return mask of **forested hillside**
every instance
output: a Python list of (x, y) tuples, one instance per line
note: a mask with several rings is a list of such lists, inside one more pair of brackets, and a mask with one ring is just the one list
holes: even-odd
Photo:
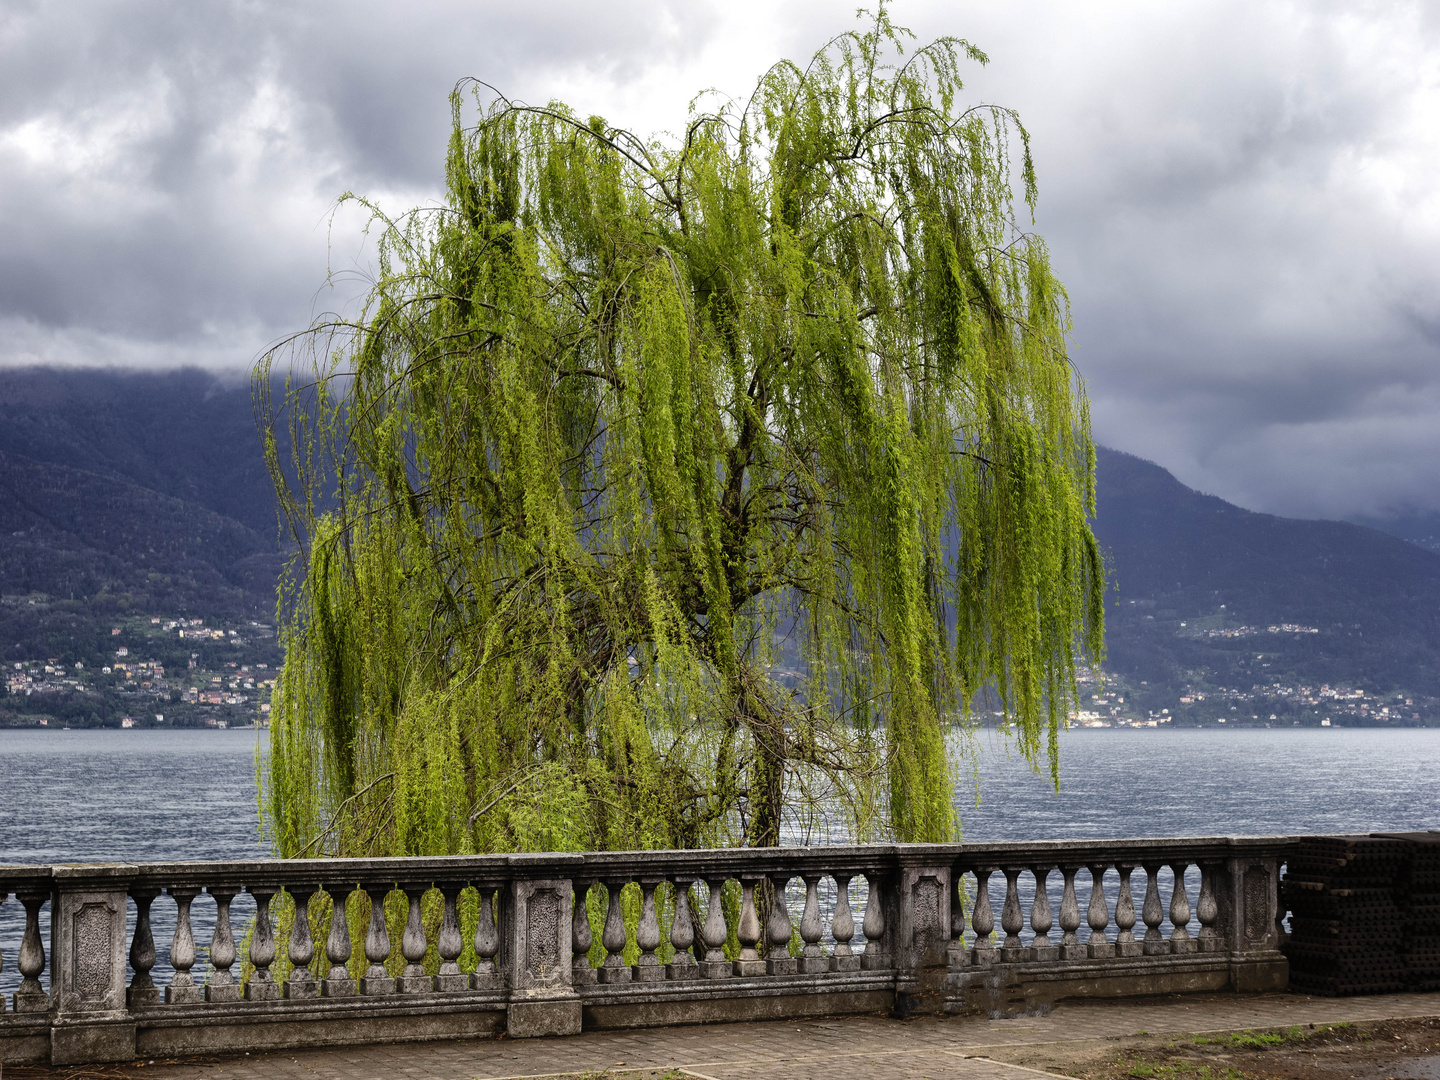
[[(32, 369), (0, 371), (0, 657), (10, 662), (52, 657), (97, 664), (114, 651), (113, 629), (125, 620), (194, 618), (233, 627), (271, 623), (281, 554), (270, 481), (263, 462), (248, 383), (190, 371), (139, 374)], [(1160, 467), (1130, 455), (1100, 450), (1097, 531), (1111, 567), (1107, 668), (1130, 693), (1115, 715), (1169, 715), (1174, 722), (1203, 722), (1221, 715), (1265, 719), (1277, 709), (1316, 723), (1327, 714), (1319, 703), (1301, 708), (1302, 690), (1329, 686), (1363, 694), (1344, 716), (1375, 722), (1382, 696), (1413, 702), (1386, 714), (1389, 719), (1440, 721), (1440, 555), (1373, 529), (1337, 522), (1292, 520), (1250, 512), (1189, 489)], [(176, 640), (169, 647), (175, 661), (190, 652)]]
[(1400, 692), (1413, 699), (1440, 696), (1440, 555), (1372, 529), (1342, 522), (1293, 520), (1251, 512), (1187, 488), (1159, 466), (1119, 452), (1102, 449), (1099, 461), (1099, 504), (1095, 530), (1110, 559), (1113, 586), (1108, 623), (1109, 668), (1173, 695), (1176, 690), (1226, 687), (1243, 692), (1277, 683), (1294, 688), (1340, 684), (1375, 695)]

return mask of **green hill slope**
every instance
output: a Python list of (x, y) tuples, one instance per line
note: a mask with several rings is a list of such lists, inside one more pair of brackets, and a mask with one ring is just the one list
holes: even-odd
[(1109, 610), (1109, 667), (1131, 681), (1172, 692), (1204, 686), (1252, 691), (1255, 687), (1345, 684), (1373, 694), (1440, 695), (1440, 555), (1375, 530), (1341, 522), (1292, 520), (1248, 511), (1187, 488), (1159, 466), (1119, 452), (1102, 449), (1098, 465), (1099, 501), (1095, 530), (1110, 559), (1114, 589)]

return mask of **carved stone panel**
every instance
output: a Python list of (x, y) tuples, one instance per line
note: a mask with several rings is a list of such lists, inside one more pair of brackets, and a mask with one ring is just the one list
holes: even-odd
[(72, 987), (79, 1000), (88, 1004), (103, 1002), (111, 989), (113, 978), (113, 921), (110, 906), (100, 901), (82, 904), (73, 916), (72, 953)]
[(528, 973), (535, 979), (542, 982), (550, 981), (560, 965), (561, 954), (558, 930), (560, 926), (560, 903), (558, 895), (552, 889), (532, 894), (527, 905), (526, 952)]
[(548, 879), (514, 882), (509, 888), (509, 902), (503, 905), (500, 933), (504, 945), (501, 954), (512, 989), (516, 991), (563, 991), (572, 994), (570, 949), (572, 906), (572, 890), (570, 881)]
[(1245, 935), (1248, 943), (1257, 945), (1266, 941), (1271, 929), (1270, 899), (1271, 887), (1270, 874), (1263, 866), (1250, 866), (1244, 874)]
[(913, 884), (911, 892), (912, 914), (912, 946), (922, 957), (947, 943), (940, 917), (941, 890), (936, 878), (927, 876), (919, 879)]
[(126, 1007), (125, 987), (127, 934), (126, 927), (127, 896), (122, 882), (116, 889), (81, 888), (58, 892), (52, 917), (52, 1001), (59, 1016), (83, 1015), (88, 1018), (123, 1013)]
[(950, 917), (948, 898), (950, 877), (948, 868), (918, 867), (905, 869), (902, 873), (901, 888), (897, 897), (900, 909), (897, 945), (908, 954), (908, 966), (915, 968), (946, 965)]

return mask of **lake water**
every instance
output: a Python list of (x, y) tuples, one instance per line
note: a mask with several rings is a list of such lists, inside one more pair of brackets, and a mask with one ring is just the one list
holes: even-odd
[[(1335, 832), (1440, 828), (1440, 729), (1348, 729), (1234, 730), (1078, 729), (1061, 736), (1061, 792), (1026, 767), (995, 731), (978, 734), (981, 803), (972, 807), (973, 791), (960, 792), (965, 838), (971, 841)], [(59, 731), (26, 729), (0, 731), (0, 863), (263, 858), (270, 852), (260, 834), (256, 805), (257, 731)], [(19, 979), (14, 963), (23, 927), (23, 910), (13, 898), (0, 907), (0, 991), (12, 992)], [(173, 905), (163, 898), (155, 903), (156, 983), (169, 978), (164, 961), (173, 924)], [(196, 943), (208, 942), (214, 907), (202, 901), (195, 905)], [(242, 927), (254, 904), (244, 894), (235, 900), (236, 923)], [(48, 951), (48, 917), (42, 927)]]

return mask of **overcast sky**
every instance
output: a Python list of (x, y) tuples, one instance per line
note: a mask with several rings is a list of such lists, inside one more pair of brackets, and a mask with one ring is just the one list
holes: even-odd
[[(890, 10), (924, 40), (945, 33), (970, 38), (993, 60), (967, 83), (974, 99), (1014, 105), (1033, 134), (1041, 194), (1038, 223), (1075, 305), (1075, 359), (1090, 388), (1098, 440), (1162, 463), (1187, 483), (1257, 510), (1326, 518), (1440, 508), (1440, 4), (1271, 2), (1015, 3), (900, 0)], [(473, 75), (531, 102), (557, 97), (642, 132), (679, 128), (693, 92), (710, 86), (741, 97), (774, 58), (803, 56), (853, 23), (853, 4), (716, 0), (540, 0), (473, 3), (104, 2), (0, 0), (0, 362), (246, 368), (266, 344), (344, 301), (366, 256), (356, 216), (329, 217), (336, 196), (352, 189), (397, 210), (440, 197), (450, 87)]]

